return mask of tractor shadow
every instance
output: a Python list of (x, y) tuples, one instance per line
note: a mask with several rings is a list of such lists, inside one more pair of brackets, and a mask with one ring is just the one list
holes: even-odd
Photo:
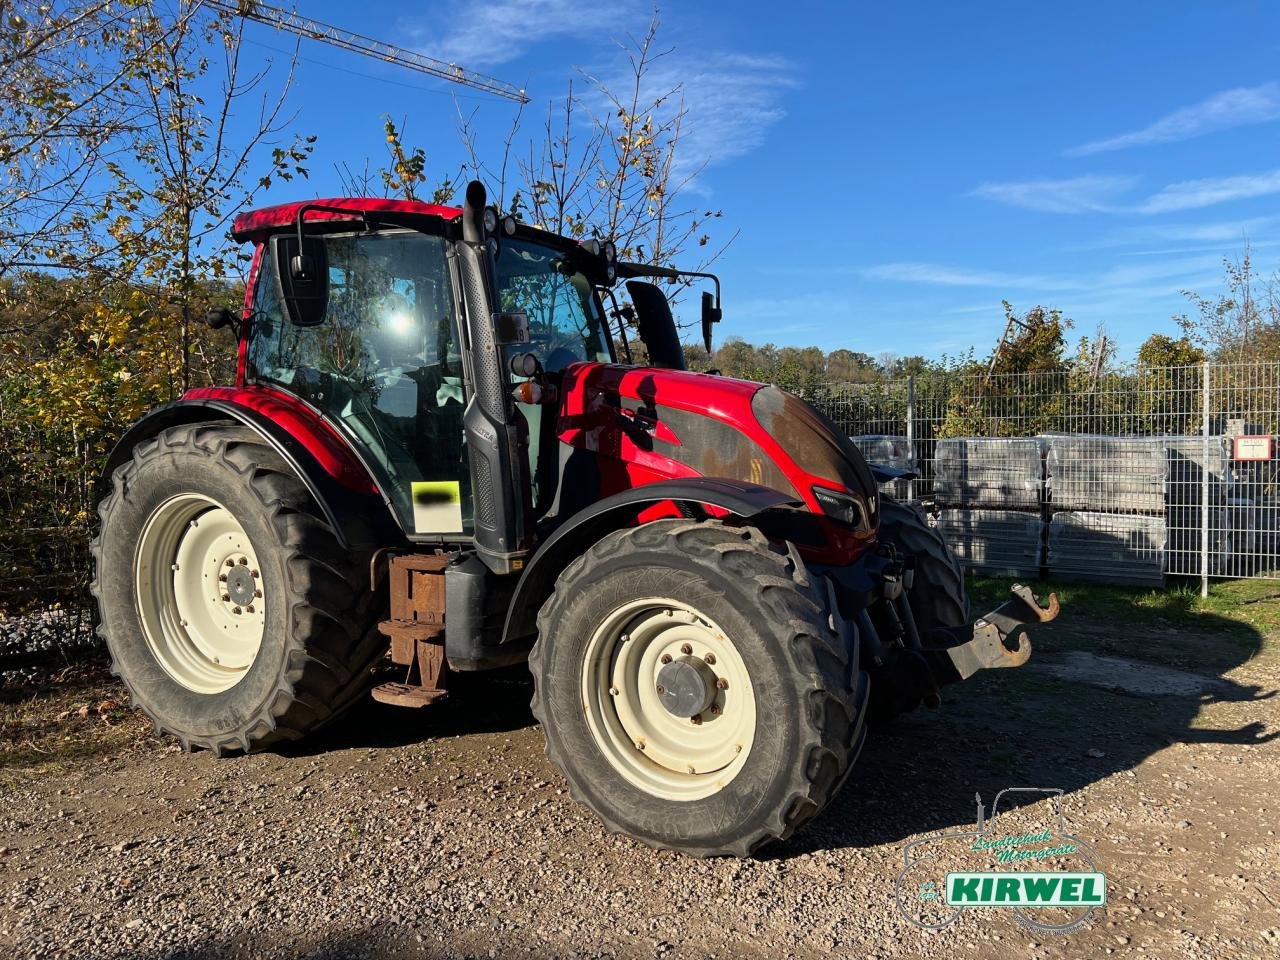
[[(862, 754), (844, 788), (814, 824), (788, 842), (766, 851), (766, 857), (783, 859), (818, 850), (894, 843), (937, 831), (973, 828), (973, 796), (979, 792), (987, 804), (1005, 787), (1062, 788), (1070, 812), (1072, 792), (1141, 765), (1148, 757), (1176, 743), (1213, 743), (1231, 747), (1266, 743), (1280, 735), (1280, 699), (1273, 688), (1240, 683), (1222, 676), (1255, 656), (1263, 648), (1263, 634), (1238, 622), (1207, 613), (1177, 624), (1121, 622), (1081, 613), (1064, 604), (1060, 621), (1032, 628), (1033, 655), (1028, 665), (1013, 671), (987, 671), (943, 691), (943, 704), (937, 711), (917, 711), (869, 732)], [(1207, 705), (1240, 704), (1208, 719), (1200, 713)], [(1035, 796), (1013, 797), (1010, 807), (1037, 801)]]
[(311, 756), (356, 748), (393, 748), (436, 739), (474, 734), (511, 732), (536, 725), (530, 708), (534, 688), (527, 667), (518, 665), (483, 673), (455, 673), (450, 678), (450, 694), (447, 700), (418, 709), (381, 704), (367, 695), (335, 722), (298, 742), (276, 748), (279, 755), (293, 757)]

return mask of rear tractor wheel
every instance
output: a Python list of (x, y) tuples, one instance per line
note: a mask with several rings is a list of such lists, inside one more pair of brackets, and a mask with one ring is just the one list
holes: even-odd
[(697, 855), (748, 855), (769, 840), (786, 837), (825, 807), (856, 755), (862, 737), (861, 706), (865, 697), (855, 649), (831, 628), (825, 594), (786, 554), (757, 531), (713, 522), (662, 520), (609, 534), (567, 568), (539, 615), (539, 638), (530, 659), (536, 687), (533, 710), (545, 729), (549, 757), (564, 771), (574, 796), (592, 809), (612, 831), (626, 833), (652, 845)]
[(126, 685), (135, 706), (187, 748), (246, 751), (300, 736), (336, 715), (366, 689), (383, 643), (376, 631), (372, 597), (360, 581), (361, 564), (343, 550), (306, 489), (279, 457), (247, 428), (219, 423), (174, 427), (140, 444), (112, 479), (112, 490), (99, 507), (101, 530), (92, 544), (101, 633), (110, 649), (114, 671)]

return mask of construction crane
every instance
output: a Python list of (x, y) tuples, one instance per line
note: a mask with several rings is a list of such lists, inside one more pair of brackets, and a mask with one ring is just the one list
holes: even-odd
[(300, 15), (296, 12), (249, 0), (204, 0), (204, 6), (232, 15), (237, 16), (362, 55), (374, 58), (525, 104), (530, 101), (525, 91), (501, 80), (434, 58)]

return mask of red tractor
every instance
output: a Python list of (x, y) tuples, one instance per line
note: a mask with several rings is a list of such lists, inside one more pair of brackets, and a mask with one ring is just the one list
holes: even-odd
[[(239, 329), (237, 385), (193, 390), (134, 424), (111, 455), (94, 552), (101, 632), (135, 705), (188, 749), (247, 752), (305, 736), (369, 692), (382, 701), (420, 707), (447, 694), (450, 674), (528, 662), (548, 751), (578, 797), (613, 830), (696, 855), (747, 854), (814, 818), (846, 778), (864, 740), (866, 718), (939, 702), (939, 687), (984, 667), (1019, 665), (1029, 655), (1021, 624), (1052, 617), (1025, 588), (987, 618), (969, 625), (961, 569), (918, 512), (877, 493), (885, 479), (820, 412), (779, 388), (686, 370), (669, 303), (653, 280), (705, 278), (703, 337), (721, 314), (715, 277), (617, 260), (613, 244), (562, 238), (499, 215), (473, 182), (462, 209), (389, 199), (338, 199), (276, 206), (239, 217), (233, 235), (255, 246), (243, 315), (216, 310), (209, 322)], [(646, 346), (649, 366), (631, 364), (625, 316)]]

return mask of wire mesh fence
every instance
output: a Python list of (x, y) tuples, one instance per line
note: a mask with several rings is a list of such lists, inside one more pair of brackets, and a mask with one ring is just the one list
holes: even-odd
[[(965, 376), (929, 375), (827, 392), (813, 399), (861, 449), (869, 461), (897, 468), (909, 476), (885, 483), (886, 493), (921, 504), (963, 563), (974, 571), (1026, 577), (1046, 574), (1065, 579), (1158, 584), (1171, 575), (1201, 578), (1280, 577), (1280, 363), (1213, 363), (1181, 367), (1128, 369), (1083, 376), (1079, 371)], [(7, 517), (24, 517), (23, 498), (33, 496), (35, 482), (51, 484), (68, 509), (52, 512), (42, 527), (9, 523), (0, 542), (0, 666), (41, 653), (68, 654), (95, 643), (89, 583), (88, 541), (95, 471), (74, 472), (58, 461), (40, 472), (40, 457), (9, 473), (26, 479), (8, 492)], [(5, 450), (23, 450), (22, 437), (14, 435)]]
[(816, 401), (870, 459), (917, 475), (885, 484), (885, 492), (923, 505), (961, 560), (974, 571), (1028, 576), (1045, 573), (1067, 579), (1159, 584), (1169, 575), (1208, 578), (1280, 578), (1280, 458), (1280, 363), (1209, 363), (1180, 367), (1120, 369), (1093, 374), (1071, 371), (961, 376), (934, 374), (833, 392)]

